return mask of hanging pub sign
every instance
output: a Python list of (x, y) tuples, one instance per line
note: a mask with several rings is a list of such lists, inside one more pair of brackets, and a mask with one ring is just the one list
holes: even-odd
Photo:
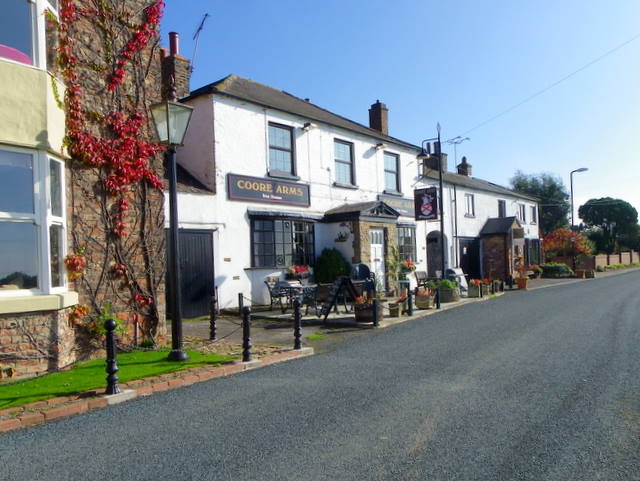
[(305, 184), (231, 174), (227, 174), (227, 178), (228, 196), (230, 200), (243, 200), (248, 201), (280, 204), (295, 205), (307, 207), (310, 205), (310, 192), (309, 185)]
[(438, 202), (437, 187), (429, 187), (431, 188), (416, 189), (414, 192), (414, 211), (416, 220), (438, 220)]

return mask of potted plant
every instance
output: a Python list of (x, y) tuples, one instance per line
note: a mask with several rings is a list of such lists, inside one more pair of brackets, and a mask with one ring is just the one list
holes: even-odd
[[(373, 298), (368, 296), (359, 296), (355, 298), (354, 307), (355, 321), (361, 323), (374, 322)], [(378, 315), (378, 319), (383, 319), (383, 305), (382, 301), (378, 300), (377, 307)]]
[(502, 281), (495, 279), (493, 279), (492, 287), (493, 289), (493, 293), (495, 294), (502, 291), (503, 290), (502, 285), (503, 287)]
[(440, 294), (440, 302), (443, 303), (459, 301), (460, 299), (460, 292), (457, 283), (454, 281), (444, 279), (446, 280), (442, 280), (438, 283), (438, 287)]
[(487, 295), (495, 293), (494, 288), (493, 280), (490, 278), (484, 278), (483, 280), (482, 278), (483, 290), (483, 294), (487, 294)]
[(421, 309), (429, 309), (433, 307), (434, 299), (434, 294), (432, 289), (426, 288), (421, 288), (416, 291), (415, 298), (415, 304), (416, 308)]
[(389, 246), (389, 252), (385, 260), (386, 270), (387, 275), (390, 282), (390, 287), (395, 295), (398, 293), (398, 281), (400, 280), (402, 273), (402, 267), (403, 261), (400, 256), (400, 254), (396, 246)]
[(539, 278), (540, 278), (543, 272), (543, 270), (539, 265), (535, 264), (534, 263), (531, 267), (531, 272), (532, 270), (534, 274), (534, 278), (538, 279)]
[(293, 265), (287, 268), (287, 272), (284, 278), (291, 280), (300, 280), (308, 278), (310, 275), (310, 270), (309, 266), (303, 265)]
[(515, 274), (515, 278), (518, 289), (526, 290), (527, 288), (529, 278), (527, 274), (528, 270), (527, 266), (522, 262), (522, 258), (518, 257), (515, 261), (514, 266)]
[(479, 279), (472, 279), (469, 281), (468, 292), (468, 297), (473, 298), (477, 298), (482, 297), (482, 281)]

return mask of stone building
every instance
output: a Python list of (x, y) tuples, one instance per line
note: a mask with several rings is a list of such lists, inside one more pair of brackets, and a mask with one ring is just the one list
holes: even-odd
[[(60, 40), (56, 23), (61, 22), (66, 2), (59, 0), (4, 0), (4, 16), (0, 20), (0, 377), (16, 377), (60, 369), (93, 352), (102, 342), (98, 335), (92, 339), (106, 305), (122, 320), (125, 339), (152, 317), (162, 332), (164, 315), (164, 249), (162, 191), (147, 185), (128, 187), (126, 197), (131, 206), (129, 215), (121, 217), (128, 235), (119, 239), (114, 238), (114, 204), (118, 199), (106, 194), (103, 184), (109, 172), (106, 167), (92, 167), (69, 155), (64, 143), (68, 92), (62, 64), (57, 62), (55, 52)], [(81, 110), (87, 121), (84, 127), (99, 139), (101, 134), (96, 119), (106, 118), (114, 111), (127, 111), (119, 103), (144, 110), (147, 104), (160, 99), (161, 58), (154, 41), (156, 37), (154, 26), (148, 26), (151, 43), (115, 70), (112, 64), (104, 64), (104, 37), (90, 15), (80, 12), (79, 20), (68, 28), (74, 54), (80, 59), (76, 72), (79, 86), (85, 94)], [(156, 3), (151, 0), (127, 0), (120, 5), (134, 14), (125, 21), (143, 24), (157, 11), (145, 10)], [(64, 259), (75, 252), (87, 261), (82, 276), (72, 281), (65, 267)], [(162, 176), (162, 164), (160, 157), (150, 160), (149, 171)], [(127, 39), (123, 37), (122, 44), (113, 44), (112, 59), (125, 51)], [(145, 210), (146, 219), (142, 219), (138, 208), (143, 197), (145, 203), (157, 207)], [(125, 80), (112, 89), (109, 85), (121, 69)], [(132, 304), (131, 300), (138, 291), (142, 296), (145, 306)], [(140, 137), (154, 140), (149, 126), (144, 126)], [(74, 2), (79, 7), (95, 7), (93, 2)], [(104, 21), (124, 21), (107, 16)], [(121, 272), (117, 259), (124, 259)]]
[[(220, 307), (237, 306), (238, 293), (242, 293), (256, 304), (268, 303), (268, 292), (264, 283), (266, 277), (281, 276), (293, 265), (313, 265), (324, 248), (336, 248), (348, 262), (368, 264), (382, 282), (386, 282), (385, 261), (392, 246), (397, 246), (402, 258), (414, 260), (418, 268), (434, 276), (441, 267), (438, 222), (416, 221), (414, 215), (414, 189), (437, 185), (437, 172), (417, 159), (420, 147), (390, 135), (388, 108), (378, 100), (369, 108), (369, 125), (365, 126), (319, 107), (310, 101), (248, 79), (231, 75), (223, 79), (193, 91), (183, 101), (195, 108), (184, 146), (178, 150), (178, 161), (187, 173), (201, 183), (205, 191), (184, 193), (179, 198), (179, 218), (183, 236), (201, 236), (208, 253), (201, 258), (194, 249), (187, 262), (199, 268), (182, 276), (194, 279), (189, 291), (202, 293), (201, 305), (206, 309), (205, 300), (216, 288)], [(526, 237), (537, 244), (537, 200), (471, 176), (471, 167), (464, 159), (456, 173), (444, 172), (446, 267), (462, 266), (473, 278), (484, 274), (481, 230), (489, 218), (519, 215)]]

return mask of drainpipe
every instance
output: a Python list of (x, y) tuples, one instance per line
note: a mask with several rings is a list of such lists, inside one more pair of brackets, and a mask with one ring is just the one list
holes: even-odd
[(456, 264), (457, 269), (460, 267), (459, 260), (459, 250), (458, 227), (458, 222), (457, 199), (457, 189), (455, 183), (454, 186), (454, 216), (453, 220), (454, 228), (454, 249)]

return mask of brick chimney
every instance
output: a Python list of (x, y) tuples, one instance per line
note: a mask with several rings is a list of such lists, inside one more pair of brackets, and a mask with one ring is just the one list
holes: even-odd
[(472, 176), (472, 165), (467, 162), (467, 159), (464, 155), (461, 162), (457, 167), (458, 174), (463, 175), (470, 177)]
[(190, 92), (189, 86), (191, 69), (189, 60), (179, 55), (179, 34), (175, 32), (169, 32), (170, 45), (169, 52), (165, 49), (161, 49), (160, 53), (161, 59), (162, 85), (162, 97), (164, 100), (172, 98), (173, 91), (172, 84), (175, 84), (175, 96), (179, 99), (188, 96)]
[(380, 132), (384, 135), (388, 135), (388, 110), (386, 105), (377, 100), (376, 103), (372, 104), (369, 110), (369, 116), (370, 128), (376, 130)]

